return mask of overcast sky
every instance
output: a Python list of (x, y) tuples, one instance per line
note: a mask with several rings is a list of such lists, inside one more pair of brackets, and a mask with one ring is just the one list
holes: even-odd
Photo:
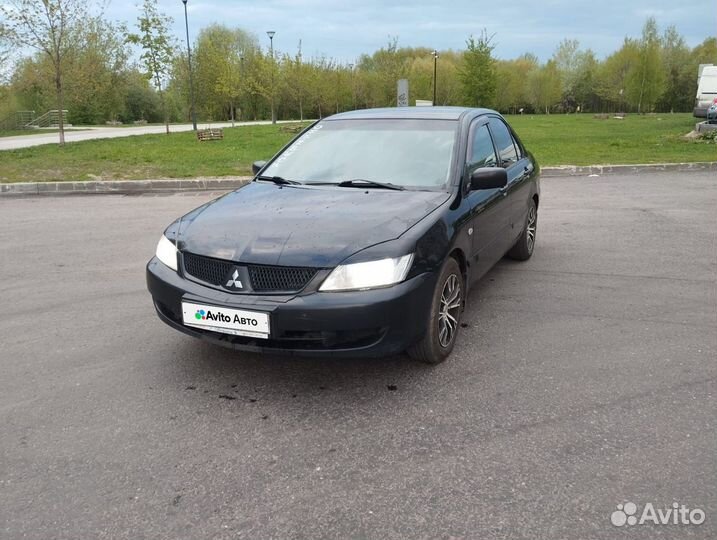
[[(592, 48), (600, 58), (617, 49), (625, 36), (639, 36), (645, 18), (653, 15), (661, 29), (674, 24), (691, 47), (717, 33), (717, 0), (553, 0), (515, 1), (457, 0), (450, 1), (396, 0), (388, 2), (376, 0), (188, 0), (190, 32), (192, 40), (202, 26), (217, 22), (254, 32), (263, 46), (268, 46), (267, 30), (275, 30), (274, 46), (278, 50), (294, 53), (302, 39), (304, 56), (325, 55), (343, 62), (352, 61), (362, 53), (371, 53), (387, 43), (390, 35), (399, 39), (399, 46), (423, 46), (441, 49), (463, 49), (468, 35), (478, 35), (484, 26), (495, 37), (495, 55), (500, 58), (512, 58), (529, 51), (546, 60), (563, 38), (577, 38), (583, 47)], [(175, 19), (174, 29), (178, 37), (185, 37), (182, 0), (160, 0), (160, 8)], [(107, 17), (134, 23), (137, 9), (129, 8), (132, 4), (114, 0), (107, 9)]]

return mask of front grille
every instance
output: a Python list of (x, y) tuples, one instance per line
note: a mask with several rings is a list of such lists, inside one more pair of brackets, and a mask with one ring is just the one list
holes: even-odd
[(250, 280), (253, 290), (262, 292), (287, 291), (297, 291), (303, 289), (318, 271), (315, 268), (301, 267), (264, 266), (250, 265), (248, 267)]
[(185, 252), (183, 256), (185, 271), (196, 278), (216, 286), (223, 285), (229, 272), (234, 265), (232, 262), (215, 259), (196, 255), (191, 253)]
[[(246, 265), (252, 290), (256, 292), (294, 292), (302, 290), (317, 273), (317, 269), (308, 267), (270, 266), (256, 265)], [(188, 252), (183, 252), (184, 272), (200, 280), (215, 286), (223, 286), (232, 268), (238, 264), (233, 262), (196, 255)]]

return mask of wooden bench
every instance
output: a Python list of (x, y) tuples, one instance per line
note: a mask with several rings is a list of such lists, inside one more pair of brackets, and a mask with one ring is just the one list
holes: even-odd
[(305, 126), (301, 125), (284, 125), (279, 129), (283, 132), (291, 133), (295, 133), (295, 134), (300, 132), (303, 130)]
[(197, 130), (197, 137), (199, 141), (216, 140), (223, 140), (223, 130), (218, 128), (208, 128), (206, 129), (201, 129)]

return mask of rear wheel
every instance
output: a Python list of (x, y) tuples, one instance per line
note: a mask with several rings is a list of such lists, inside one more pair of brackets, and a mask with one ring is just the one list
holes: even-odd
[(453, 349), (460, 325), (460, 320), (464, 297), (464, 285), (462, 273), (456, 260), (450, 257), (443, 265), (435, 287), (430, 311), (428, 315), (427, 330), (423, 338), (407, 350), (410, 357), (426, 363), (436, 364), (441, 362), (447, 358)]
[(532, 256), (534, 250), (537, 232), (537, 207), (534, 200), (531, 201), (523, 232), (516, 243), (507, 254), (509, 258), (522, 261), (527, 260)]

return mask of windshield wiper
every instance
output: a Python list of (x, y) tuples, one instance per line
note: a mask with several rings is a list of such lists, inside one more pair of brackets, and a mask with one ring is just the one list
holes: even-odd
[(258, 180), (269, 181), (273, 182), (279, 185), (288, 185), (286, 184), (295, 185), (300, 185), (301, 182), (286, 179), (282, 177), (278, 176), (258, 176), (257, 178)]
[(394, 190), (405, 190), (405, 188), (401, 186), (390, 183), (377, 182), (372, 180), (362, 179), (354, 179), (342, 181), (335, 185), (342, 187), (371, 187)]

